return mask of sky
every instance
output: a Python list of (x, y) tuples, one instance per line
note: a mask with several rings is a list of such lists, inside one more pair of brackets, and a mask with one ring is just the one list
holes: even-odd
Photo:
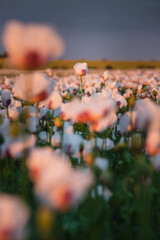
[[(57, 31), (62, 35), (66, 43), (66, 50), (62, 58), (67, 59), (99, 59), (122, 60), (160, 60), (160, 0), (12, 0), (5, 0), (1, 2), (0, 11), (0, 34), (2, 34), (5, 22), (12, 19), (27, 22), (33, 22), (44, 23), (56, 27)], [(4, 51), (1, 41), (0, 42), (0, 52)]]

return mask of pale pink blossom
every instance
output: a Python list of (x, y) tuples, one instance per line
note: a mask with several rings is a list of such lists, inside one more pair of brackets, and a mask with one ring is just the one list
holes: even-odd
[(88, 72), (88, 67), (87, 63), (76, 63), (74, 66), (75, 73), (79, 76), (83, 76), (87, 74)]
[(6, 24), (3, 35), (3, 41), (5, 48), (9, 55), (13, 64), (17, 67), (28, 68), (34, 68), (39, 67), (46, 63), (51, 57), (56, 58), (62, 55), (64, 51), (64, 41), (57, 32), (53, 29), (47, 26), (34, 23), (26, 24), (16, 21), (11, 21)]
[(29, 219), (30, 213), (29, 208), (17, 197), (6, 194), (0, 194), (0, 240), (15, 240), (15, 239), (19, 240), (24, 239), (24, 233), (25, 227)]

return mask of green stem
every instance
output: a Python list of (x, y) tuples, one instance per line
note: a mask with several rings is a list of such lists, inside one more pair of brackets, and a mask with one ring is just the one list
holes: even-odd
[(12, 190), (14, 193), (14, 159), (11, 159), (11, 167), (12, 173), (11, 171), (12, 177)]
[(64, 128), (64, 120), (62, 123), (61, 136), (61, 148), (63, 145), (63, 140)]
[(131, 124), (130, 122), (131, 126), (131, 130), (130, 132), (131, 140), (131, 148), (133, 151), (133, 136), (134, 132), (133, 127), (133, 113), (132, 108), (130, 112), (131, 112)]
[(50, 133), (50, 146), (52, 142), (53, 129), (53, 123), (51, 123), (50, 131), (49, 135)]
[(53, 132), (53, 123), (54, 115), (54, 111), (52, 109), (52, 118), (50, 126), (50, 146), (51, 144)]
[(44, 119), (42, 119), (42, 128), (44, 131)]
[(27, 181), (27, 177), (26, 170), (25, 160), (24, 157), (21, 161), (21, 179), (22, 183), (21, 188), (21, 192), (22, 198), (26, 200), (27, 196), (27, 183), (26, 185)]
[(7, 105), (7, 116), (9, 119), (9, 110)]

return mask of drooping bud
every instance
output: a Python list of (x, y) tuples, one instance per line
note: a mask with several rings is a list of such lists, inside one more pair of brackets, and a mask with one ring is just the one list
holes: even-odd
[(129, 106), (132, 110), (135, 104), (135, 100), (134, 96), (131, 96), (128, 101)]
[(1, 91), (1, 95), (2, 103), (3, 107), (8, 107), (10, 105), (11, 101), (11, 94), (10, 90), (4, 89)]
[(59, 116), (56, 116), (54, 119), (55, 126), (58, 128), (61, 128), (62, 124), (62, 122)]
[(156, 98), (157, 95), (157, 91), (155, 90), (153, 90), (153, 94)]

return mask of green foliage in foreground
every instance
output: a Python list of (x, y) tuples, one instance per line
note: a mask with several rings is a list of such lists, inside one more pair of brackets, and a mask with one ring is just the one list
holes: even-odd
[[(160, 222), (160, 193), (159, 189), (160, 183), (160, 174), (154, 171), (152, 167), (143, 151), (134, 147), (130, 149), (125, 145), (118, 145), (112, 150), (108, 150), (99, 151), (97, 147), (94, 150), (94, 155), (109, 159), (109, 168), (105, 173), (94, 166), (92, 167), (95, 175), (95, 186), (91, 189), (95, 191), (95, 197), (93, 198), (90, 192), (77, 208), (71, 210), (66, 213), (59, 213), (53, 212), (54, 220), (45, 235), (45, 228), (40, 229), (36, 227), (36, 216), (38, 209), (38, 203), (33, 191), (33, 185), (30, 180), (24, 159), (18, 160), (9, 158), (5, 159), (0, 162), (0, 192), (4, 192), (18, 194), (25, 200), (32, 210), (32, 217), (29, 225), (31, 230), (28, 240), (36, 239), (41, 240), (48, 240), (52, 239), (65, 240), (85, 240), (101, 240), (140, 239), (160, 239), (160, 230), (159, 226)], [(98, 195), (97, 188), (99, 184), (110, 189), (114, 194), (107, 202), (103, 197)], [(74, 164), (76, 168), (76, 159), (71, 159)]]

